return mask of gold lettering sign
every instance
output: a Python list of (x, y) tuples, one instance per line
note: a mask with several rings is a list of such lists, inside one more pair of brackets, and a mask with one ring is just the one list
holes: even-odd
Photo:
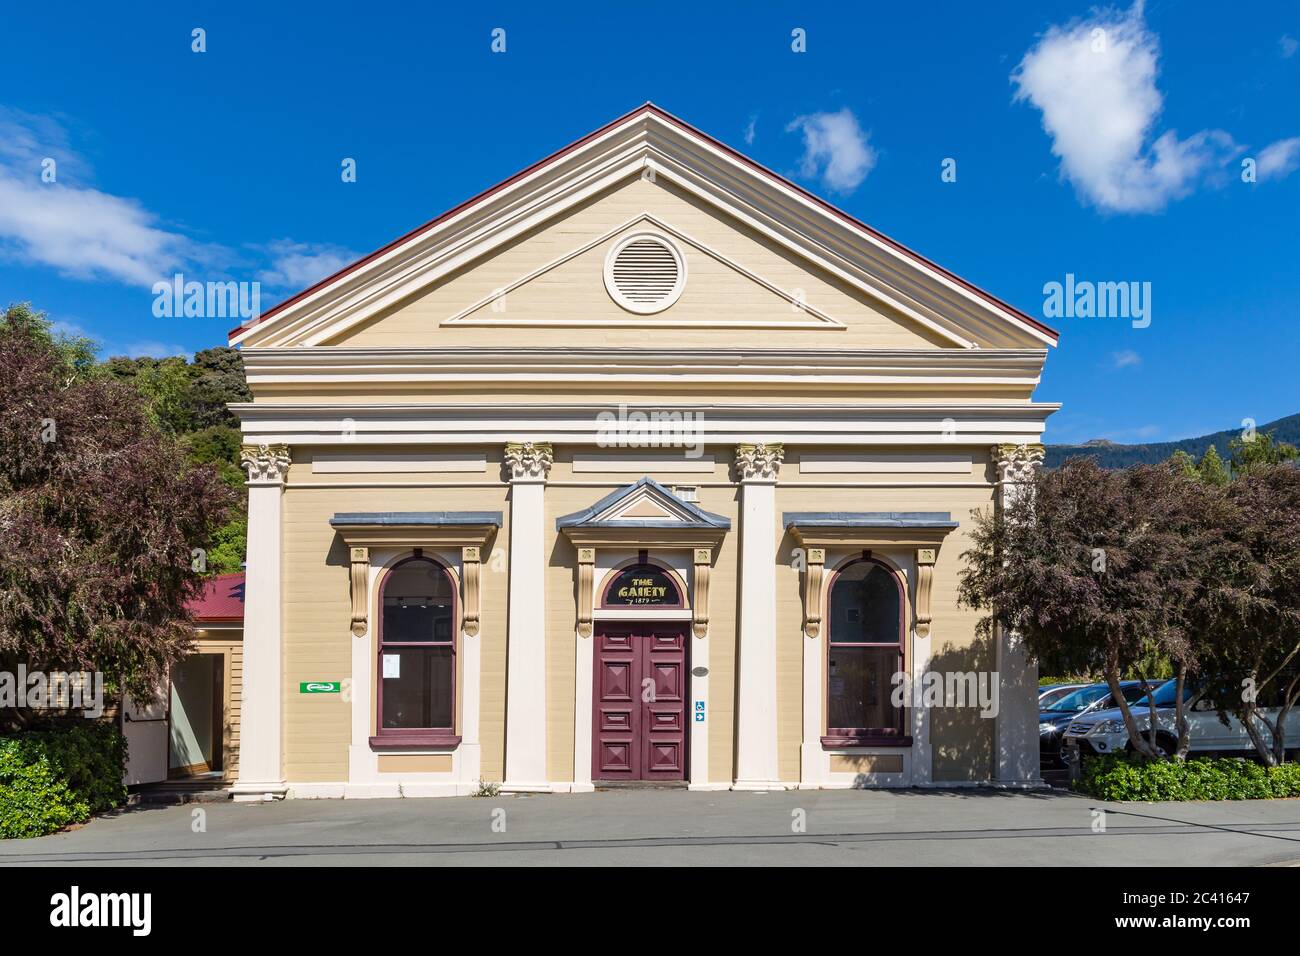
[(618, 573), (606, 592), (606, 606), (681, 606), (681, 595), (671, 576), (661, 569), (650, 565), (637, 565), (624, 569)]

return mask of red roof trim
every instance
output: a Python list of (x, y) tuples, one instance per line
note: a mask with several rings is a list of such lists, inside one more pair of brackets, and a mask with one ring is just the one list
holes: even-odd
[(616, 127), (645, 113), (652, 113), (690, 132), (760, 173), (795, 191), (845, 222), (959, 285), (993, 305), (1005, 310), (1057, 341), (1059, 332), (870, 226), (802, 187), (652, 103), (647, 102), (423, 224), (278, 304), (258, 317), (253, 323), (236, 327), (228, 332), (228, 339), (258, 325), (294, 303), (340, 279), (398, 246), (473, 206)]

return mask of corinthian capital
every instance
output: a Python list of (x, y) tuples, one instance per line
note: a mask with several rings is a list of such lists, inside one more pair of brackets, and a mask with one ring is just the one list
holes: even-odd
[(1045, 458), (1045, 447), (1041, 444), (1007, 444), (995, 445), (992, 450), (993, 461), (998, 471), (998, 480), (1002, 483), (1024, 483), (1032, 480), (1035, 472)]
[(742, 481), (753, 480), (776, 480), (784, 455), (784, 445), (779, 443), (763, 444), (737, 444), (735, 455), (737, 478)]
[(259, 444), (242, 446), (240, 452), (241, 466), (248, 471), (248, 483), (283, 483), (290, 463), (290, 450), (286, 444)]
[(505, 447), (504, 458), (510, 481), (545, 481), (553, 464), (553, 448), (550, 442), (524, 442), (522, 443), (508, 443)]

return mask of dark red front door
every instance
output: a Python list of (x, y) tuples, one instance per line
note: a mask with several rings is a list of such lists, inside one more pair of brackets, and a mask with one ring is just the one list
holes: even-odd
[(684, 780), (686, 775), (687, 624), (674, 622), (599, 625), (595, 637), (595, 654), (592, 776), (594, 780)]

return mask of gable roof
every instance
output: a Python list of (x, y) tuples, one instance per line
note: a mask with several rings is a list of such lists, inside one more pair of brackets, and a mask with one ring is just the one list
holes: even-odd
[[(1045, 344), (1056, 345), (1060, 333), (953, 273), (673, 115), (647, 102), (283, 301), (254, 319), (229, 331), (229, 344), (242, 344), (253, 332), (297, 317), (307, 329), (318, 328), (330, 305), (341, 307), (342, 296), (352, 293), (351, 313), (379, 309), (391, 300), (357, 289), (366, 285), (348, 279), (364, 279), (388, 262), (396, 275), (399, 256), (458, 226), (483, 226), (468, 220), (511, 192), (550, 175), (589, 175), (593, 170), (580, 162), (582, 155), (606, 146), (631, 147), (600, 158), (608, 164), (636, 162), (665, 175), (672, 175), (673, 144), (693, 160), (702, 149), (706, 159), (721, 160), (733, 176), (739, 171), (743, 180), (728, 196), (744, 206), (756, 200), (755, 188), (780, 195), (791, 240), (806, 240), (809, 249), (851, 261), (855, 239), (860, 259), (895, 268), (881, 268), (893, 282), (905, 281), (913, 298), (919, 284), (933, 284), (947, 310), (919, 300), (917, 310), (895, 301), (905, 314), (925, 325), (944, 330), (943, 318), (951, 309), (979, 311), (983, 321), (1010, 323)], [(820, 233), (819, 226), (843, 233), (833, 237)], [(308, 337), (292, 344), (319, 344)], [(952, 336), (963, 344), (972, 345), (966, 336)], [(709, 167), (721, 179), (724, 169)], [(914, 273), (905, 276), (895, 267)], [(881, 256), (894, 262), (880, 263)]]
[[(646, 476), (607, 495), (586, 509), (556, 519), (556, 530), (571, 528), (591, 528), (630, 527), (726, 530), (731, 526), (728, 518), (707, 512), (680, 498), (667, 488)], [(639, 505), (650, 505), (644, 509)]]

